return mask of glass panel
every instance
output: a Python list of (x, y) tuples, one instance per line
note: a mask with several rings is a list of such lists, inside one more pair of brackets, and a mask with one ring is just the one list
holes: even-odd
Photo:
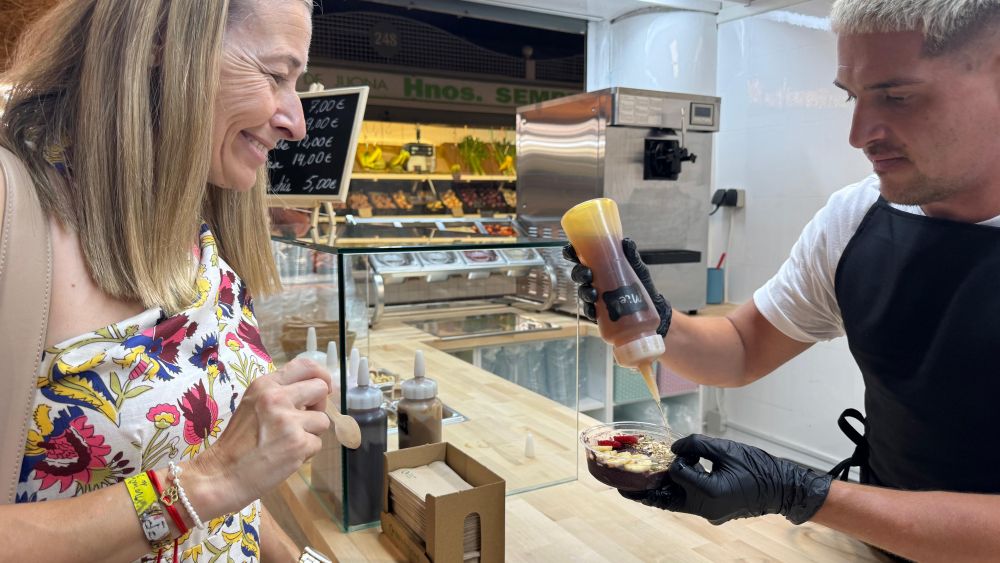
[[(382, 393), (389, 426), (387, 449), (397, 449), (396, 407), (402, 381), (412, 377), (415, 350), (424, 351), (428, 377), (438, 382), (438, 397), (444, 405), (443, 440), (452, 443), (506, 480), (508, 495), (575, 479), (578, 474), (578, 387), (577, 318), (549, 310), (522, 289), (520, 282), (562, 266), (539, 249), (560, 247), (563, 241), (532, 239), (485, 239), (482, 244), (427, 244), (346, 248), (275, 238), (272, 244), (285, 288), (281, 294), (256, 301), (264, 339), (278, 366), (304, 351), (308, 326), (316, 327), (321, 352), (331, 340), (336, 343), (340, 373), (338, 395), (332, 406), (346, 411), (345, 390), (356, 384), (345, 371), (352, 345), (368, 358), (372, 382)], [(329, 434), (324, 440), (324, 450), (299, 472), (339, 525), (349, 531), (377, 524), (377, 512), (365, 511), (368, 480), (350, 480), (347, 455)], [(364, 474), (377, 482), (381, 500), (381, 469), (369, 467)]]

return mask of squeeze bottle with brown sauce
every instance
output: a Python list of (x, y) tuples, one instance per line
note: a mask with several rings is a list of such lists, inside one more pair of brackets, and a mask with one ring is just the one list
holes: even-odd
[(358, 525), (378, 521), (382, 505), (383, 470), (384, 456), (387, 450), (387, 415), (382, 407), (383, 395), (377, 388), (370, 385), (370, 377), (367, 358), (362, 357), (359, 361), (357, 378), (358, 386), (348, 389), (346, 398), (347, 414), (357, 421), (361, 434), (361, 445), (355, 450), (347, 449), (346, 456), (348, 495), (348, 525)]
[(624, 367), (637, 368), (641, 373), (659, 408), (660, 399), (652, 366), (653, 362), (665, 352), (663, 339), (656, 331), (661, 320), (650, 297), (624, 255), (622, 248), (623, 231), (616, 203), (609, 198), (598, 198), (578, 204), (564, 214), (560, 223), (581, 262), (593, 271), (593, 287), (599, 292), (595, 305), (599, 331), (603, 340), (612, 345), (616, 361)]
[(399, 401), (397, 408), (397, 420), (399, 449), (440, 442), (442, 438), (442, 423), (443, 405), (437, 397), (437, 385), (435, 381), (425, 377), (425, 364), (422, 350), (416, 350), (414, 362), (414, 377), (402, 383), (403, 398)]

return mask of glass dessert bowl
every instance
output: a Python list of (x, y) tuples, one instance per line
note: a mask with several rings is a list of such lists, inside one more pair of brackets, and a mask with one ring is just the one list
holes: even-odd
[(667, 470), (675, 457), (670, 448), (671, 444), (681, 437), (669, 429), (659, 425), (641, 422), (617, 422), (590, 427), (581, 433), (581, 441), (586, 450), (588, 471), (600, 482), (623, 491), (635, 492), (661, 488), (667, 481)]

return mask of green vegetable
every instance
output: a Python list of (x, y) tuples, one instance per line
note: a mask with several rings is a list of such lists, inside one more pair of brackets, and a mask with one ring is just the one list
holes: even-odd
[(482, 141), (471, 136), (467, 136), (459, 142), (458, 147), (459, 152), (463, 160), (468, 166), (472, 173), (478, 175), (484, 175), (483, 161), (489, 158), (489, 151), (487, 145)]

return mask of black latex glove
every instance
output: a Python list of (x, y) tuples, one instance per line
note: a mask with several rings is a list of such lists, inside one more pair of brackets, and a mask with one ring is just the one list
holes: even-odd
[[(670, 449), (678, 456), (669, 469), (670, 484), (660, 489), (636, 493), (622, 492), (622, 496), (662, 509), (702, 516), (717, 526), (732, 519), (758, 516), (766, 514), (781, 514), (794, 524), (800, 524), (812, 518), (826, 499), (833, 478), (827, 474), (822, 474), (790, 461), (774, 457), (758, 448), (731, 441), (696, 434), (677, 440)], [(701, 457), (712, 462), (712, 471), (708, 472), (698, 462)]]
[[(640, 256), (635, 243), (632, 239), (626, 238), (622, 240), (622, 247), (626, 258), (650, 297), (660, 318), (660, 323), (657, 329), (658, 334), (665, 337), (669, 328), (672, 315), (672, 309), (670, 304), (656, 289), (652, 281), (648, 268), (643, 262)], [(594, 304), (599, 297), (596, 289), (591, 285), (593, 281), (593, 273), (591, 269), (581, 264), (575, 250), (570, 244), (563, 248), (563, 256), (576, 264), (571, 273), (571, 279), (579, 285), (578, 294), (583, 304), (583, 312), (586, 317), (596, 322), (596, 309)]]

